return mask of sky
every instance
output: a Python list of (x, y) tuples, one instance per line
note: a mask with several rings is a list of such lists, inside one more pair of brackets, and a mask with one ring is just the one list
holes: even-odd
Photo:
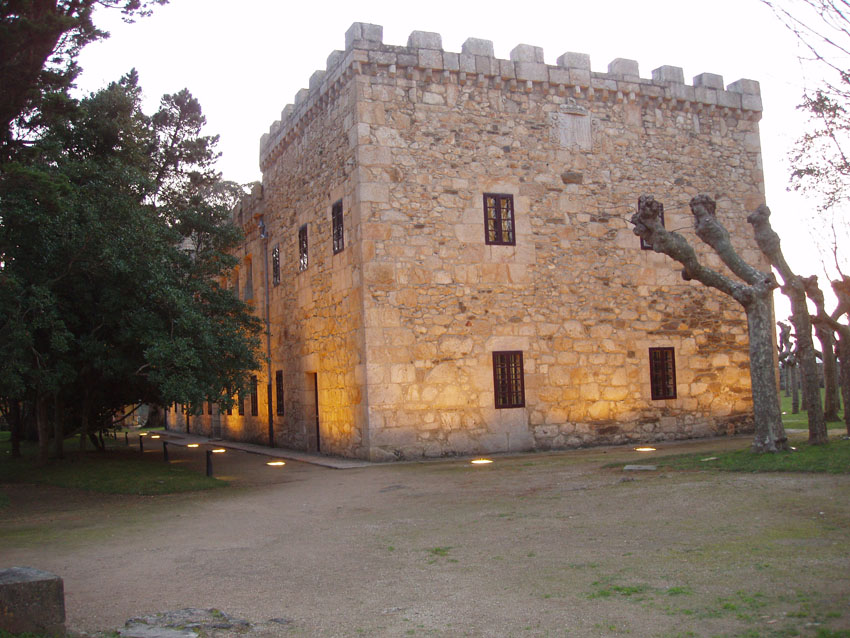
[[(653, 69), (663, 65), (683, 67), (686, 83), (702, 72), (722, 74), (726, 85), (743, 77), (760, 81), (764, 110), (760, 126), (767, 201), (790, 263), (803, 274), (821, 273), (821, 257), (804, 225), (815, 205), (787, 191), (789, 171), (788, 154), (807, 123), (796, 107), (805, 89), (817, 87), (825, 72), (821, 67), (799, 61), (807, 52), (761, 0), (597, 0), (520, 1), (436, 0), (409, 2), (383, 0), (300, 2), (261, 0), (172, 0), (170, 5), (156, 8), (152, 16), (124, 25), (115, 11), (100, 9), (94, 20), (113, 37), (85, 48), (79, 61), (84, 71), (77, 85), (82, 92), (95, 91), (135, 67), (139, 73), (148, 113), (156, 109), (160, 95), (188, 88), (200, 102), (208, 121), (206, 133), (220, 135), (220, 168), (225, 178), (243, 183), (259, 180), (259, 140), (317, 69), (325, 70), (327, 56), (335, 49), (344, 49), (346, 29), (355, 21), (382, 25), (385, 44), (405, 45), (412, 30), (440, 32), (444, 50), (459, 52), (467, 37), (492, 40), (497, 58), (508, 59), (511, 49), (521, 43), (542, 47), (548, 65), (566, 51), (590, 54), (592, 71), (606, 72), (608, 63), (617, 57), (638, 60), (641, 77), (649, 78)], [(777, 300), (777, 318), (788, 316), (783, 301)]]

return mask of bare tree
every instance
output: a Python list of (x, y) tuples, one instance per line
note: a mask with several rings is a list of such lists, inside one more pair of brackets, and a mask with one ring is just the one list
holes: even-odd
[(701, 264), (694, 249), (680, 233), (666, 230), (660, 220), (663, 213), (663, 205), (651, 196), (643, 195), (639, 198), (637, 211), (631, 218), (635, 233), (647, 242), (655, 252), (666, 254), (683, 265), (682, 277), (686, 280), (697, 280), (730, 296), (743, 306), (747, 317), (749, 337), (750, 370), (755, 427), (752, 449), (757, 452), (774, 452), (788, 449), (788, 444), (781, 418), (774, 354), (774, 339), (772, 293), (779, 285), (771, 272), (764, 272), (745, 262), (734, 249), (727, 231), (715, 216), (716, 203), (706, 195), (697, 196), (690, 201), (697, 236), (714, 250), (739, 281)]
[(826, 312), (823, 293), (817, 284), (817, 279), (813, 277), (807, 280), (807, 293), (809, 297), (815, 304), (817, 312), (813, 320), (817, 327), (828, 328), (829, 332), (835, 331), (838, 335), (838, 357), (840, 369), (840, 382), (844, 403), (844, 418), (848, 436), (850, 436), (850, 410), (848, 410), (848, 400), (850, 400), (850, 326), (839, 321), (842, 317), (850, 314), (850, 278), (844, 277), (840, 280), (832, 281), (832, 288), (838, 299), (837, 308), (830, 314)]

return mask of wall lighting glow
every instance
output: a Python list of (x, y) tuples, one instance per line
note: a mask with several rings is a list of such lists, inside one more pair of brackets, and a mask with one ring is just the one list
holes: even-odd
[(284, 466), (286, 462), (282, 461), (270, 461), (266, 463), (266, 465), (271, 466), (276, 466), (274, 467), (280, 466)]
[(196, 443), (192, 443), (187, 445), (188, 448), (198, 448), (199, 446), (200, 445)]
[(480, 458), (479, 459), (475, 459), (471, 461), (471, 464), (476, 465), (484, 465), (493, 463), (492, 459)]
[(226, 449), (222, 448), (219, 448), (211, 450), (213, 454), (214, 453), (222, 453), (226, 452)]
[(639, 447), (635, 448), (635, 451), (642, 452), (649, 452), (656, 451), (656, 448), (652, 447)]

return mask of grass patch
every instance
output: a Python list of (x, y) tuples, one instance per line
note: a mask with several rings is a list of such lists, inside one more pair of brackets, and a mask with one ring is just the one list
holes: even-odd
[[(82, 453), (75, 451), (66, 451), (65, 460), (55, 460), (42, 467), (35, 462), (37, 449), (35, 445), (21, 442), (22, 458), (14, 459), (10, 457), (10, 445), (7, 437), (0, 441), (0, 483), (21, 483), (40, 484), (73, 488), (102, 493), (148, 495), (166, 494), (210, 489), (226, 486), (227, 482), (209, 477), (183, 467), (143, 458), (133, 449), (121, 445), (102, 452), (93, 451)], [(4, 495), (0, 491), (0, 507), (2, 507)]]
[(652, 462), (656, 465), (671, 469), (688, 470), (713, 470), (747, 472), (774, 472), (779, 471), (842, 474), (850, 473), (850, 441), (833, 437), (827, 445), (813, 446), (806, 443), (797, 443), (795, 451), (783, 452), (772, 454), (756, 454), (747, 449), (723, 452), (704, 452), (696, 454), (673, 455), (653, 458)]
[[(783, 390), (780, 394), (780, 400), (783, 424), (786, 428), (795, 429), (808, 429), (808, 418), (807, 411), (803, 408), (802, 395), (800, 395), (800, 411), (796, 414), (792, 414), (792, 397), (786, 397)], [(844, 414), (843, 405), (838, 414), (840, 421), (827, 422), (828, 429), (833, 430), (840, 430), (846, 432), (846, 428), (843, 422)], [(823, 406), (824, 391), (825, 390), (821, 389), (821, 401)]]

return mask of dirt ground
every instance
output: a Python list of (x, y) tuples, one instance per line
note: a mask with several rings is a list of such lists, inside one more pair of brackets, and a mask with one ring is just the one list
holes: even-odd
[[(0, 566), (30, 566), (53, 572), (64, 578), (69, 628), (90, 632), (115, 630), (133, 616), (189, 607), (216, 608), (258, 624), (273, 618), (289, 621), (265, 628), (263, 635), (311, 637), (398, 636), (586, 636), (691, 637), (850, 636), (850, 476), (649, 471), (625, 472), (621, 465), (652, 461), (629, 447), (498, 458), (490, 466), (472, 466), (467, 459), (336, 470), (290, 461), (281, 468), (266, 467), (264, 457), (232, 451), (215, 459), (216, 475), (233, 481), (230, 488), (189, 494), (152, 497), (105, 496), (65, 489), (17, 485), (0, 486), (12, 503), (0, 513)], [(728, 445), (745, 446), (744, 439), (661, 446), (656, 454), (709, 450)], [(174, 462), (203, 467), (186, 449), (170, 453)]]

